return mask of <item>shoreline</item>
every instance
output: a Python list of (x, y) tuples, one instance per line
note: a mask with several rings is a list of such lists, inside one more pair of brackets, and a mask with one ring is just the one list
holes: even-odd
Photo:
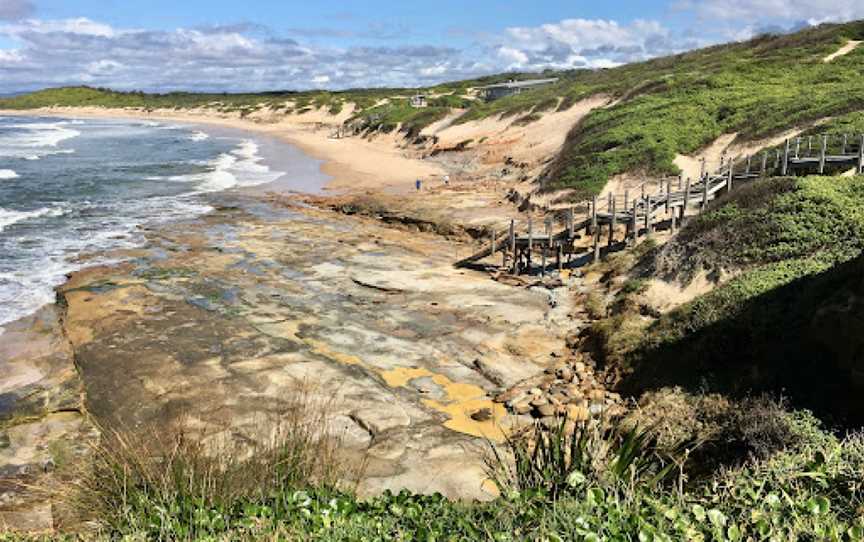
[(267, 122), (222, 115), (212, 111), (178, 113), (174, 111), (157, 110), (152, 112), (128, 109), (60, 107), (24, 110), (0, 110), (0, 116), (17, 116), (67, 118), (91, 118), (141, 120), (160, 120), (236, 129), (273, 137), (296, 147), (309, 157), (322, 161), (320, 171), (331, 178), (324, 186), (324, 193), (341, 194), (369, 190), (375, 190), (393, 193), (405, 193), (413, 190), (415, 179), (440, 177), (447, 173), (443, 168), (406, 155), (398, 150), (395, 139), (391, 143), (383, 140), (395, 136), (380, 136), (375, 140), (356, 138), (333, 139), (329, 137), (329, 129), (338, 125), (321, 122), (304, 121), (298, 117), (293, 120), (287, 117), (275, 122)]
[[(176, 122), (190, 129), (200, 129), (215, 138), (225, 137), (253, 140), (258, 147), (259, 157), (273, 170), (281, 173), (279, 178), (261, 185), (247, 186), (237, 186), (198, 197), (212, 209), (203, 214), (179, 218), (169, 224), (177, 224), (202, 218), (214, 212), (213, 205), (217, 199), (234, 198), (246, 196), (261, 200), (272, 194), (284, 196), (295, 194), (304, 194), (326, 197), (326, 186), (333, 179), (322, 171), (324, 163), (291, 142), (264, 131), (235, 126), (230, 123), (208, 122), (164, 118), (165, 121)], [(65, 279), (51, 287), (55, 293), (66, 284), (74, 274), (103, 264), (93, 260), (108, 254), (142, 250), (149, 244), (145, 238), (140, 246), (132, 248), (105, 248), (92, 252), (78, 253), (73, 259), (82, 261), (81, 267), (67, 274)], [(10, 330), (27, 326), (45, 311), (56, 311), (58, 305), (55, 299), (41, 305), (11, 321), (0, 324), (0, 337), (14, 335)], [(13, 117), (48, 117), (74, 120), (80, 118), (130, 121), (137, 120), (150, 120), (143, 117), (100, 115), (69, 115), (54, 113), (2, 111), (0, 116)], [(150, 228), (147, 224), (140, 224), (134, 229), (143, 234)], [(0, 348), (0, 360), (4, 359), (4, 351)], [(281, 153), (277, 146), (284, 148)], [(17, 333), (23, 337), (27, 334)]]

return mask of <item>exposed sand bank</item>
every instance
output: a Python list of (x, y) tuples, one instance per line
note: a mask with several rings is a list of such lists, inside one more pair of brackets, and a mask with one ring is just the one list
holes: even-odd
[(701, 171), (703, 158), (708, 172), (714, 171), (718, 168), (723, 157), (737, 159), (749, 156), (754, 156), (764, 149), (769, 149), (781, 145), (788, 139), (793, 139), (810, 128), (824, 124), (832, 119), (830, 117), (825, 117), (814, 122), (793, 128), (773, 136), (757, 140), (739, 141), (737, 132), (722, 135), (701, 150), (691, 155), (678, 155), (673, 162), (682, 170), (684, 176), (693, 179), (698, 179)]

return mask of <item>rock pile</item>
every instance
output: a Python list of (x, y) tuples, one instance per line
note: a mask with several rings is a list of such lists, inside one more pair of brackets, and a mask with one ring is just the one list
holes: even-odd
[(566, 426), (571, 432), (576, 423), (582, 423), (601, 416), (617, 416), (624, 412), (620, 395), (609, 392), (598, 382), (592, 367), (581, 361), (571, 360), (551, 366), (542, 374), (522, 382), (494, 397), (495, 402), (505, 404), (509, 411), (518, 415), (531, 416), (549, 428), (559, 424), (562, 417), (567, 419)]

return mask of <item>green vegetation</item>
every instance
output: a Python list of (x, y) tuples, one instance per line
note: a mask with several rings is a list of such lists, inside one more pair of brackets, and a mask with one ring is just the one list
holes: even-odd
[(431, 104), (424, 108), (416, 108), (411, 106), (408, 99), (396, 98), (371, 108), (365, 109), (355, 115), (349, 121), (358, 123), (361, 129), (389, 133), (401, 126), (401, 130), (410, 138), (418, 136), (421, 130), (427, 126), (445, 117), (450, 111), (449, 106), (435, 106)]
[[(780, 179), (751, 185), (718, 202), (711, 210), (696, 218), (664, 252), (686, 268), (693, 265), (716, 272), (744, 269), (744, 273), (678, 311), (657, 326), (663, 328), (663, 341), (678, 340), (689, 334), (726, 319), (738, 319), (745, 302), (807, 276), (825, 271), (840, 263), (855, 259), (864, 249), (864, 178), (811, 177), (802, 179)], [(681, 258), (685, 250), (694, 256)]]
[(672, 162), (678, 153), (691, 153), (725, 133), (737, 132), (742, 139), (759, 138), (827, 117), (862, 109), (861, 97), (855, 90), (864, 52), (858, 50), (827, 65), (821, 60), (849, 40), (864, 36), (864, 23), (857, 22), (844, 25), (819, 27), (788, 36), (766, 36), (744, 43), (721, 46), (591, 74), (578, 79), (589, 86), (591, 93), (606, 93), (621, 100), (616, 106), (593, 111), (571, 135), (556, 165), (549, 172), (549, 188), (574, 187), (583, 195), (598, 193), (609, 177), (620, 173), (638, 171), (655, 175), (678, 174), (678, 169)]
[(859, 393), (857, 349), (861, 347), (860, 298), (864, 286), (858, 278), (864, 265), (864, 177), (809, 177), (793, 179), (784, 178), (752, 183), (714, 202), (705, 213), (690, 220), (682, 231), (665, 246), (646, 255), (637, 270), (638, 278), (659, 277), (688, 284), (701, 271), (716, 279), (724, 279), (718, 287), (664, 315), (648, 320), (638, 301), (624, 302), (632, 295), (638, 296), (638, 289), (628, 283), (618, 293), (617, 310), (591, 324), (599, 360), (624, 372), (624, 390), (638, 395), (642, 391), (669, 384), (741, 394), (757, 390), (786, 390), (795, 401), (849, 423), (858, 423), (864, 412), (854, 401), (836, 401), (836, 396), (851, 397)]
[[(95, 466), (89, 478), (68, 495), (77, 519), (96, 519), (97, 533), (84, 526), (87, 539), (162, 540), (230, 540), (411, 541), (415, 540), (492, 541), (550, 540), (559, 541), (646, 540), (655, 541), (824, 540), (851, 541), (864, 539), (864, 525), (860, 516), (864, 467), (864, 439), (859, 434), (840, 439), (828, 433), (807, 413), (791, 413), (773, 405), (737, 419), (750, 441), (765, 441), (780, 430), (782, 437), (763, 457), (750, 456), (734, 467), (715, 470), (710, 457), (700, 458), (712, 466), (711, 473), (687, 477), (690, 440), (676, 440), (659, 430), (579, 428), (568, 437), (563, 425), (550, 431), (537, 428), (527, 433), (527, 441), (516, 438), (490, 462), (490, 472), (514, 476), (498, 478), (504, 495), (489, 503), (463, 503), (448, 500), (439, 495), (424, 496), (403, 492), (363, 500), (333, 482), (334, 449), (304, 430), (279, 440), (279, 444), (242, 461), (208, 459), (203, 448), (178, 436), (169, 442), (166, 454), (148, 455), (141, 450), (151, 449), (154, 442), (141, 443), (116, 435), (97, 450)], [(513, 453), (523, 459), (511, 464)], [(662, 449), (660, 435), (669, 447)]]

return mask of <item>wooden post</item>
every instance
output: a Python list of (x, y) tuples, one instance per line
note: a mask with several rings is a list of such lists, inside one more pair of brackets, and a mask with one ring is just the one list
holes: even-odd
[(707, 167), (706, 158), (703, 157), (701, 160), (701, 164), (700, 179), (704, 179), (706, 175)]
[(767, 151), (763, 151), (762, 156), (761, 173), (761, 177), (766, 177), (767, 173), (767, 165), (768, 155)]
[(614, 197), (612, 192), (611, 191), (608, 195), (607, 200), (607, 212), (611, 212), (614, 200)]
[(648, 196), (646, 210), (645, 225), (646, 223), (646, 237), (650, 237), (652, 233), (653, 227), (653, 215), (652, 211), (653, 205), (653, 201), (651, 196)]
[(864, 174), (864, 135), (862, 135), (860, 145), (859, 151), (859, 155), (858, 174)]
[(527, 261), (528, 271), (530, 275), (531, 269), (531, 260), (533, 248), (533, 222), (531, 217), (529, 215), (528, 222), (528, 234), (527, 257)]
[(670, 224), (670, 230), (673, 234), (676, 230), (676, 226), (677, 214), (673, 208), (673, 212), (671, 213)]
[(683, 222), (687, 208), (689, 205), (690, 196), (691, 188), (691, 181), (688, 176), (685, 184), (684, 199), (681, 209), (680, 214), (681, 221)]
[(707, 207), (709, 192), (709, 179), (707, 176), (703, 178), (703, 190), (701, 208), (703, 211)]
[(625, 213), (626, 211), (629, 207), (629, 189), (625, 189), (624, 194), (624, 200), (622, 205), (622, 209), (623, 209)]
[(679, 174), (678, 177), (677, 190), (680, 191), (683, 189), (683, 174)]
[(638, 237), (638, 224), (637, 219), (638, 203), (638, 199), (634, 198), (632, 207), (631, 228), (632, 231), (631, 246), (634, 245)]
[(797, 137), (796, 140), (795, 154), (795, 158), (796, 160), (800, 158), (801, 137)]
[(776, 151), (775, 149), (775, 162), (773, 170), (775, 173), (779, 170), (780, 166), (780, 152), (778, 148)]
[(593, 261), (595, 262), (599, 261), (600, 257), (600, 227), (596, 227), (594, 232), (593, 239)]
[(545, 226), (547, 241), (543, 247), (542, 270), (542, 275), (545, 276), (547, 267), (547, 251), (551, 248), (553, 243), (552, 238), (551, 217), (547, 217), (545, 220)]
[(614, 197), (611, 200), (611, 215), (609, 231), (608, 240), (608, 244), (611, 248), (614, 242), (614, 232), (617, 225), (616, 200)]
[(812, 155), (812, 136), (808, 136), (807, 143), (807, 155), (808, 157)]
[(597, 211), (597, 196), (595, 195), (592, 199), (592, 204), (591, 206), (592, 210), (592, 214), (590, 226), (591, 228), (590, 233), (593, 235), (597, 229), (598, 224)]
[(517, 273), (517, 260), (515, 230), (515, 220), (511, 219), (509, 229), (509, 233), (510, 249), (512, 257), (511, 266), (512, 264), (512, 273), (515, 274)]
[(734, 170), (734, 162), (730, 161), (728, 173), (727, 186), (727, 193), (731, 192), (733, 188)]
[(785, 143), (785, 147), (784, 156), (781, 173), (782, 176), (786, 176), (788, 171), (788, 167), (790, 154), (790, 141), (788, 138)]
[(819, 171), (820, 175), (824, 174), (826, 162), (827, 149), (828, 143), (828, 135), (824, 135), (823, 138), (821, 150), (820, 154)]
[(568, 238), (571, 239), (574, 237), (575, 231), (574, 233), (575, 222), (574, 211), (572, 207), (568, 209)]
[(557, 268), (560, 275), (563, 269), (563, 246), (560, 241), (557, 245)]
[(751, 171), (752, 156), (748, 156), (747, 159), (746, 163), (745, 176), (748, 179)]
[(497, 251), (496, 250), (496, 233), (493, 227), (491, 234), (491, 252), (490, 257), (494, 258)]
[(670, 210), (670, 197), (672, 185), (672, 180), (668, 178), (666, 186), (666, 193), (665, 212), (668, 217)]
[(847, 151), (848, 138), (848, 134), (843, 134), (842, 145), (841, 151), (841, 155), (845, 156)]

